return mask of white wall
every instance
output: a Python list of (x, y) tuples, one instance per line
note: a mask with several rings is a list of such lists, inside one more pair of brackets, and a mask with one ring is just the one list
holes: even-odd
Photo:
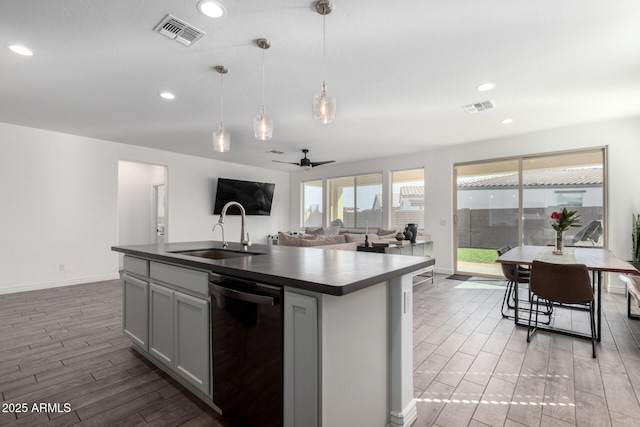
[[(0, 293), (4, 293), (118, 278), (118, 255), (109, 248), (118, 244), (118, 160), (167, 165), (167, 195), (169, 218), (169, 242), (221, 239), (218, 231), (214, 237), (210, 230), (218, 218), (212, 214), (216, 177), (274, 182), (276, 186), (271, 217), (249, 217), (247, 227), (255, 243), (266, 243), (266, 236), (289, 227), (289, 178), (287, 173), (208, 159), (36, 129), (0, 123), (0, 219), (2, 244), (0, 248)], [(240, 217), (227, 218), (225, 229), (227, 240), (237, 241), (240, 234)]]
[(640, 154), (640, 118), (612, 121), (538, 132), (500, 139), (469, 143), (408, 155), (343, 164), (338, 163), (291, 174), (290, 195), (290, 229), (299, 228), (300, 181), (307, 180), (383, 171), (383, 186), (388, 187), (388, 171), (425, 167), (425, 229), (433, 238), (437, 270), (443, 272), (451, 272), (453, 268), (453, 230), (452, 226), (453, 210), (453, 164), (480, 160), (608, 146), (609, 218), (609, 247), (620, 259), (629, 259), (631, 251), (631, 213), (640, 213), (640, 193), (635, 186), (637, 165)]

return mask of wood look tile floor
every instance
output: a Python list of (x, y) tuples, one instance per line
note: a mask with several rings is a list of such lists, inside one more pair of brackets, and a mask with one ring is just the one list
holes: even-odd
[[(418, 410), (417, 426), (640, 426), (640, 321), (626, 319), (626, 302), (622, 295), (603, 295), (603, 338), (597, 349), (597, 359), (591, 359), (589, 341), (540, 332), (530, 344), (526, 344), (526, 329), (514, 327), (513, 322), (501, 317), (500, 310), (504, 289), (495, 282), (458, 282), (437, 274), (435, 284), (425, 283), (414, 287), (414, 387)], [(141, 425), (230, 427), (227, 422), (169, 377), (131, 349), (131, 344), (122, 334), (122, 283), (118, 280), (0, 296), (0, 401), (5, 411), (0, 413), (0, 426), (136, 426)], [(579, 326), (585, 323), (584, 312), (564, 320)], [(34, 411), (33, 403), (60, 404)], [(15, 404), (27, 403), (27, 412), (16, 413)]]

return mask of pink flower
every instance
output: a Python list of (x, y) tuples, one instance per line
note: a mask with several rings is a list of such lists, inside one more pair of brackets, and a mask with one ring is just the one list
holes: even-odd
[(553, 212), (551, 215), (551, 219), (563, 220), (563, 216), (562, 212)]

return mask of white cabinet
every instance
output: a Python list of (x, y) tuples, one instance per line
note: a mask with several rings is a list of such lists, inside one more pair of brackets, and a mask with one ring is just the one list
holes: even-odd
[(133, 343), (148, 352), (148, 296), (149, 282), (138, 279), (126, 273), (123, 276), (124, 286), (123, 291), (124, 295), (123, 316), (123, 331), (124, 335), (131, 339)]
[(319, 426), (319, 372), (318, 357), (319, 353), (318, 342), (318, 315), (317, 298), (311, 296), (285, 291), (284, 304), (284, 427), (291, 427), (297, 426), (314, 427)]

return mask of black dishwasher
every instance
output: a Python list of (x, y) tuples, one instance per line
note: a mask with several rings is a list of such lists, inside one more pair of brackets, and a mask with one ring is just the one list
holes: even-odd
[(222, 410), (223, 416), (231, 420), (234, 426), (243, 427), (279, 427), (283, 424), (283, 292), (281, 288), (210, 273), (211, 315), (211, 345), (213, 365), (213, 401)]

